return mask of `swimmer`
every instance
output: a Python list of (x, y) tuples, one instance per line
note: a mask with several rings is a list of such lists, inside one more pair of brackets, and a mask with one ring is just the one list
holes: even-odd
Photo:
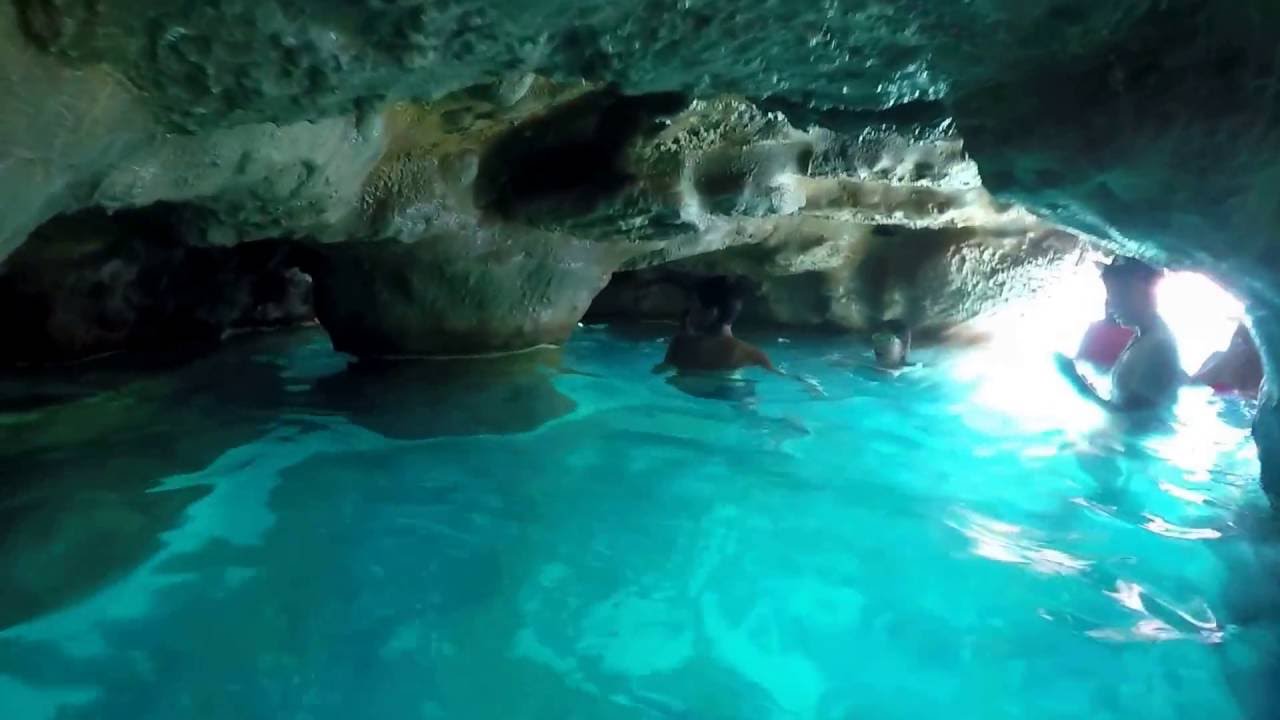
[(730, 298), (726, 304), (714, 308), (715, 314), (714, 325), (705, 333), (699, 333), (694, 323), (692, 310), (687, 310), (682, 321), (681, 329), (670, 343), (664, 360), (652, 370), (656, 375), (673, 369), (680, 372), (731, 372), (754, 366), (779, 375), (784, 374), (775, 367), (762, 350), (733, 336), (732, 324), (742, 309), (741, 298)]
[(1118, 257), (1102, 268), (1102, 278), (1107, 290), (1107, 311), (1118, 323), (1135, 331), (1135, 336), (1118, 358), (1112, 372), (1112, 394), (1109, 399), (1103, 398), (1081, 373), (1073, 360), (1059, 353), (1055, 358), (1061, 372), (1082, 395), (1112, 412), (1128, 412), (1168, 408), (1176, 401), (1178, 390), (1186, 378), (1181, 368), (1175, 340), (1169, 328), (1157, 312), (1155, 291), (1163, 272), (1137, 259)]
[(872, 347), (877, 367), (884, 370), (897, 371), (904, 369), (907, 365), (911, 344), (911, 331), (904, 322), (893, 318), (882, 323), (880, 328), (872, 337)]
[[(701, 312), (696, 317), (693, 308), (686, 310), (679, 332), (672, 338), (663, 362), (654, 367), (652, 373), (659, 374), (674, 370), (681, 375), (708, 375), (718, 383), (733, 378), (741, 369), (758, 367), (776, 375), (791, 377), (801, 383), (814, 398), (823, 398), (827, 395), (816, 381), (800, 376), (789, 375), (776, 367), (762, 350), (733, 336), (732, 327), (743, 307), (742, 287), (721, 276), (704, 281), (698, 289), (697, 297)], [(678, 379), (674, 384), (689, 393), (688, 383)], [(724, 395), (728, 388), (718, 387), (712, 392), (718, 397)], [(743, 394), (743, 388), (732, 388), (730, 394), (736, 396)], [(708, 312), (711, 317), (700, 328), (699, 321)], [(705, 391), (689, 392), (703, 397)]]

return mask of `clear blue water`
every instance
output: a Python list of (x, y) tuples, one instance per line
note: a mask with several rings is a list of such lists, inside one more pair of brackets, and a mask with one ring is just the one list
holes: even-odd
[[(0, 716), (10, 720), (57, 718), (445, 718), (486, 719), (973, 718), (1275, 718), (1280, 667), (1280, 543), (1259, 491), (1246, 405), (1189, 391), (1171, 428), (1140, 436), (1107, 425), (1052, 378), (1049, 362), (1012, 374), (978, 356), (931, 356), (921, 369), (893, 378), (861, 368), (862, 351), (845, 339), (760, 338), (777, 362), (821, 387), (753, 375), (733, 387), (677, 387), (647, 372), (662, 355), (662, 330), (585, 328), (557, 360), (536, 354), (488, 362), (349, 366), (318, 331), (240, 339), (212, 358), (137, 378), (104, 371), (5, 385), (9, 410), (0, 415), (0, 466), (5, 490), (0, 519)], [(36, 391), (65, 397), (53, 405), (18, 402)]]

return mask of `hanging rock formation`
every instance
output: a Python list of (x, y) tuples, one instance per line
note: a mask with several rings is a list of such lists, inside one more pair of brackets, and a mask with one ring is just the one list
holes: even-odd
[[(7, 202), (0, 224), (0, 258), (10, 255), (44, 221), (85, 208), (180, 202), (190, 210), (187, 243), (228, 243), (285, 235), (314, 244), (331, 277), (315, 276), (322, 318), (346, 348), (377, 353), (499, 349), (561, 337), (608, 274), (718, 252), (717, 263), (751, 270), (765, 286), (791, 283), (805, 273), (766, 271), (821, 245), (834, 255), (871, 251), (852, 241), (789, 244), (781, 228), (829, 220), (916, 230), (908, 221), (857, 221), (862, 195), (840, 212), (819, 209), (835, 188), (867, 181), (886, 169), (862, 161), (894, 134), (906, 138), (914, 170), (883, 179), (895, 184), (926, 185), (938, 148), (962, 139), (989, 189), (1057, 221), (1100, 237), (1109, 247), (1167, 264), (1209, 271), (1247, 299), (1270, 367), (1280, 346), (1280, 258), (1271, 237), (1280, 225), (1280, 198), (1273, 190), (1280, 169), (1279, 7), (1269, 0), (1122, 0), (1105, 4), (1042, 0), (773, 2), (629, 0), (524, 3), (237, 0), (187, 2), (16, 0), (0, 8), (0, 87), (12, 101), (0, 118), (0, 189)], [(463, 98), (440, 137), (475, 141), (458, 151), (399, 128), (392, 101), (407, 100), (429, 109)], [(853, 269), (833, 286), (805, 290), (821, 302), (794, 313), (770, 291), (774, 315), (836, 321), (858, 315), (838, 300)], [(1259, 425), (1266, 480), (1280, 487), (1280, 451), (1265, 428), (1280, 423), (1275, 394), (1267, 392)], [(361, 267), (398, 277), (399, 289), (381, 294), (378, 276), (358, 277)], [(742, 110), (702, 124), (717, 97)], [(824, 259), (824, 284), (840, 262)], [(952, 227), (989, 227), (989, 217)]]

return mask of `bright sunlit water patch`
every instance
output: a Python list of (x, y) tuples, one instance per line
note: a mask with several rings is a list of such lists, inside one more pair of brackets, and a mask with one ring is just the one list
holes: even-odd
[(704, 719), (995, 718), (1271, 718), (1280, 659), (1280, 548), (1257, 483), (1248, 405), (1188, 390), (1170, 427), (1146, 435), (1125, 431), (1073, 400), (1043, 355), (1062, 335), (1026, 316), (1022, 339), (1038, 337), (1039, 351), (1014, 343), (959, 355), (922, 350), (923, 366), (892, 378), (866, 367), (867, 350), (844, 338), (757, 336), (777, 363), (812, 382), (749, 374), (738, 383), (668, 382), (647, 372), (663, 353), (664, 328), (581, 329), (560, 360), (533, 355), (476, 363), (349, 364), (316, 332), (241, 339), (212, 358), (144, 379), (84, 373), (85, 398), (7, 419), (0, 447), (6, 490), (0, 503), (0, 718), (228, 718)]
[[(955, 362), (954, 372), (959, 379), (977, 384), (972, 400), (1016, 416), (1023, 427), (1060, 427), (1081, 431), (1093, 428), (1104, 420), (1104, 412), (1082, 399), (1061, 380), (1051, 358), (1055, 352), (1074, 357), (1089, 326), (1103, 317), (1106, 295), (1095, 264), (1087, 261), (1032, 298), (1010, 305), (976, 323), (975, 328), (990, 336), (992, 342)], [(1157, 290), (1157, 301), (1161, 314), (1176, 339), (1183, 368), (1191, 376), (1212, 353), (1225, 349), (1238, 324), (1244, 320), (1244, 304), (1206, 277), (1197, 273), (1171, 272), (1162, 279)], [(1082, 366), (1083, 371), (1105, 396), (1109, 391), (1109, 377)], [(1032, 389), (1033, 402), (1028, 402), (1027, 389)], [(1195, 402), (1189, 407), (1202, 408), (1203, 402)]]

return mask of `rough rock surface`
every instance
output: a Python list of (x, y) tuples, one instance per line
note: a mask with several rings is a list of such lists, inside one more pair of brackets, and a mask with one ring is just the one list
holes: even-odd
[[(187, 2), (16, 0), (0, 9), (0, 89), (13, 101), (0, 118), (0, 190), (7, 200), (0, 226), (0, 257), (12, 252), (44, 220), (100, 202), (191, 201), (215, 214), (195, 227), (218, 227), (214, 239), (294, 229), (325, 240), (380, 235), (347, 226), (351, 188), (364, 182), (359, 162), (378, 163), (386, 140), (380, 124), (387, 98), (438, 99), (453, 91), (489, 85), (499, 105), (518, 104), (536, 73), (564, 84), (615, 85), (626, 96), (651, 95), (656, 110), (676, 93), (707, 99), (733, 93), (790, 114), (794, 125), (822, 124), (856, 148), (871, 125), (900, 126), (906, 136), (956, 128), (993, 191), (1104, 238), (1112, 247), (1174, 265), (1211, 271), (1247, 299), (1270, 367), (1280, 346), (1280, 259), (1271, 236), (1280, 224), (1280, 199), (1273, 190), (1280, 168), (1279, 92), (1280, 7), (1270, 0), (1122, 0), (1105, 4), (1054, 0), (848, 0), (803, 4), (778, 0), (536, 0), (520, 3), (407, 0), (278, 0)], [(624, 239), (633, 226), (601, 218), (644, 218), (633, 244), (659, 241), (624, 262), (629, 268), (729, 246), (740, 221), (706, 222), (705, 217), (785, 215), (797, 208), (794, 183), (735, 182), (742, 163), (777, 173), (860, 176), (848, 163), (765, 132), (722, 161), (712, 147), (698, 150), (708, 168), (681, 167), (678, 184), (630, 179), (606, 152), (598, 175), (554, 167), (572, 182), (592, 177), (610, 193), (581, 204), (505, 202), (503, 192), (479, 194), (485, 222), (515, 223), (519, 232), (566, 229), (581, 242)], [(134, 178), (140, 188), (162, 188), (161, 198), (118, 180), (103, 184), (144, 157), (199, 158), (204, 143), (220, 133), (246, 133), (232, 142), (251, 157), (222, 183), (202, 184), (210, 170), (179, 160), (153, 175)], [(311, 141), (281, 142), (285, 157), (255, 161), (272, 136), (238, 128), (271, 123), (297, 138), (342, 129), (345, 140), (306, 166)], [(1259, 427), (1266, 477), (1280, 487), (1280, 448), (1267, 444), (1266, 423), (1280, 424), (1276, 394), (1267, 392)], [(595, 137), (578, 150), (617, 149), (617, 133), (594, 133), (609, 113), (581, 114), (578, 136)], [(677, 202), (691, 186), (704, 205)], [(516, 175), (504, 187), (529, 188), (529, 178)], [(190, 152), (157, 150), (172, 143), (194, 145)]]
[[(114, 210), (174, 202), (179, 239), (143, 239), (194, 258), (214, 254), (213, 248), (283, 235), (307, 244), (296, 261), (316, 281), (316, 312), (339, 348), (361, 355), (444, 355), (510, 351), (564, 340), (615, 270), (642, 268), (711, 253), (682, 272), (733, 272), (756, 276), (767, 285), (772, 318), (785, 322), (864, 328), (887, 313), (908, 314), (924, 325), (948, 325), (968, 319), (1016, 286), (1033, 291), (1042, 266), (1064, 258), (1068, 241), (1053, 255), (1021, 251), (1048, 227), (987, 195), (955, 139), (913, 140), (884, 131), (857, 142), (817, 127), (799, 131), (782, 116), (731, 95), (694, 101), (679, 93), (624, 95), (614, 89), (531, 77), (515, 89), (501, 85), (471, 88), (431, 102), (392, 103), (376, 116), (344, 117), (288, 125), (258, 124), (156, 137), (104, 172), (81, 202)], [(166, 324), (152, 319), (136, 328), (117, 318), (115, 329), (88, 339), (50, 332), (41, 346), (51, 358), (136, 346)], [(25, 297), (53, 293), (49, 306), (85, 305), (75, 284), (25, 284)], [(10, 278), (28, 276), (49, 232), (41, 231), (8, 262)], [(205, 336), (234, 323), (201, 321), (190, 331)], [(828, 295), (828, 308), (814, 315), (813, 294)], [(196, 316), (190, 311), (166, 315), (175, 322)], [(187, 330), (173, 327), (169, 335), (178, 342)], [(218, 291), (208, 305), (226, 305)], [(916, 292), (931, 283), (937, 292)]]
[(590, 318), (639, 317), (670, 320), (679, 318), (699, 277), (726, 274), (749, 279), (757, 298), (747, 304), (743, 318), (749, 321), (861, 331), (871, 330), (885, 319), (902, 319), (921, 334), (940, 333), (1011, 301), (1032, 295), (1081, 259), (1079, 237), (1026, 218), (1023, 223), (930, 227), (878, 224), (859, 225), (845, 219), (833, 220), (798, 217), (781, 222), (762, 242), (740, 245), (647, 269), (619, 274), (593, 304)]

